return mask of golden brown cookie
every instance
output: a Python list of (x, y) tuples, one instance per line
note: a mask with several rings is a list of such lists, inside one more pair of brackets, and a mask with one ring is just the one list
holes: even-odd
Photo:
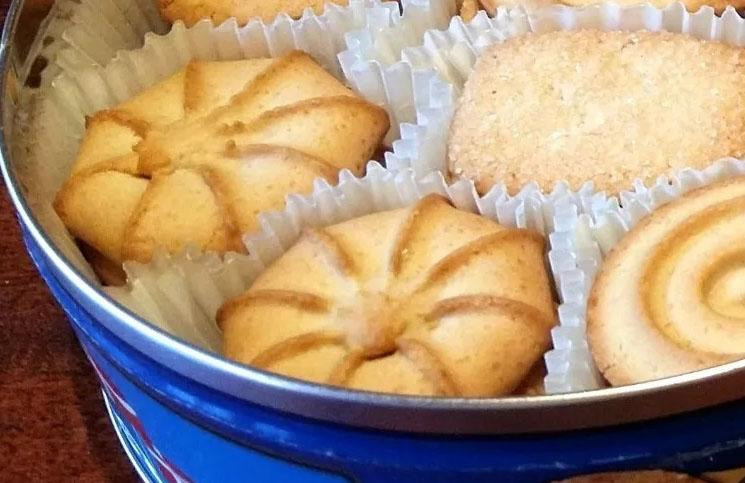
[(720, 43), (703, 41), (682, 34), (639, 32), (634, 33), (585, 30), (524, 35), (490, 47), (478, 60), (462, 95), (452, 123), (448, 149), (450, 175), (475, 179), (480, 192), (485, 192), (495, 183), (504, 182), (513, 194), (529, 181), (535, 181), (545, 190), (551, 190), (557, 181), (567, 180), (574, 189), (591, 179), (597, 189), (616, 193), (629, 188), (636, 177), (648, 180), (682, 167), (704, 167), (720, 157), (745, 155), (745, 91), (739, 88), (745, 81), (745, 50)]
[(282, 208), (287, 194), (308, 192), (317, 177), (333, 182), (339, 170), (347, 167), (358, 175), (380, 144), (389, 126), (386, 111), (359, 98), (302, 52), (294, 52), (277, 59), (258, 59), (230, 62), (192, 62), (186, 68), (113, 109), (97, 113), (89, 119), (72, 174), (58, 194), (54, 206), (71, 233), (117, 265), (126, 260), (148, 261), (158, 246), (175, 253), (189, 243), (206, 250), (243, 250), (240, 235), (256, 228), (258, 213)]
[[(602, 4), (602, 0), (463, 0), (459, 10), (461, 17), (468, 22), (481, 10), (485, 10), (490, 16), (495, 16), (498, 7), (509, 7), (522, 6), (528, 10), (532, 10), (553, 5), (566, 5), (580, 7)], [(723, 0), (681, 0), (687, 11), (695, 12), (705, 5), (713, 8), (717, 14), (721, 14), (728, 5), (738, 9), (745, 7), (745, 0), (730, 2)], [(650, 4), (658, 8), (666, 8), (677, 0), (651, 0)], [(639, 5), (646, 3), (638, 0), (618, 0), (617, 5), (624, 7)]]
[(587, 313), (588, 335), (591, 350), (599, 368), (612, 385), (623, 385), (685, 373), (745, 357), (745, 306), (741, 303), (745, 297), (745, 177), (738, 177), (693, 191), (648, 215), (625, 236), (606, 258), (591, 291)]
[(688, 475), (660, 470), (650, 470), (646, 471), (612, 472), (571, 478), (563, 481), (560, 483), (702, 483), (705, 481)]
[(484, 10), (490, 16), (495, 16), (499, 7), (513, 7), (522, 6), (528, 11), (560, 3), (553, 0), (464, 0), (460, 6), (459, 11), (460, 16), (466, 21), (470, 21), (478, 14), (479, 10)]
[(281, 13), (285, 13), (295, 18), (299, 18), (308, 7), (318, 14), (322, 13), (326, 3), (333, 3), (345, 6), (349, 0), (158, 0), (158, 5), (162, 16), (168, 21), (173, 22), (181, 19), (188, 27), (203, 19), (208, 18), (217, 24), (221, 23), (231, 17), (235, 17), (239, 25), (243, 25), (254, 19), (260, 19), (266, 22), (271, 21)]
[[(737, 9), (745, 7), (745, 2), (742, 0), (735, 0), (731, 2), (727, 0), (681, 0), (686, 9), (691, 12), (695, 12), (704, 6), (711, 6), (718, 14), (722, 13), (727, 6), (731, 6)], [(562, 0), (560, 3), (572, 6), (576, 6), (580, 7), (602, 3), (601, 1), (595, 0)], [(648, 3), (659, 8), (664, 8), (676, 2), (672, 0), (652, 0)], [(619, 0), (617, 4), (623, 7), (628, 6), (639, 5), (645, 3), (638, 0)]]
[(550, 331), (556, 320), (544, 258), (544, 239), (534, 232), (505, 228), (484, 218), (454, 209), (440, 197), (430, 195), (411, 207), (369, 215), (326, 228), (311, 231), (264, 272), (245, 294), (223, 305), (217, 317), (224, 333), (224, 353), (232, 359), (292, 377), (356, 389), (401, 394), (478, 397), (511, 394), (527, 379), (526, 390), (534, 386), (534, 367), (550, 344)]

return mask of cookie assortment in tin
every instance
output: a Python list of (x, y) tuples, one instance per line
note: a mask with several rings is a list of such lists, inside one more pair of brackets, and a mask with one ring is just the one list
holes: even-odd
[[(675, 481), (687, 474), (713, 481), (736, 481), (745, 427), (736, 422), (741, 405), (739, 199), (742, 147), (738, 134), (745, 114), (739, 86), (744, 22), (733, 8), (673, 6), (510, 7), (444, 0), (261, 3), (251, 4), (109, 0), (101, 9), (85, 2), (57, 2), (24, 59), (11, 46), (6, 83), (5, 171), (33, 259), (65, 310), (100, 378), (121, 441), (145, 481), (194, 481), (240, 478), (249, 464), (262, 479), (397, 481), (402, 479), (546, 481), (596, 473), (656, 469), (679, 472), (617, 473), (596, 478)], [(114, 25), (95, 43), (97, 25)]]

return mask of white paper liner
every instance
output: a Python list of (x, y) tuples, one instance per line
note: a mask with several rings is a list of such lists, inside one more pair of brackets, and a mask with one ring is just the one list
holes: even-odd
[(402, 15), (398, 18), (381, 18), (381, 23), (369, 25), (364, 29), (348, 32), (345, 36), (347, 48), (340, 56), (356, 61), (376, 61), (383, 65), (389, 65), (399, 60), (401, 52), (404, 48), (420, 44), (424, 33), (429, 30), (444, 28), (455, 14), (457, 9), (455, 0), (402, 0)]
[(58, 0), (53, 6), (46, 20), (40, 28), (28, 58), (29, 68), (34, 59), (40, 56), (47, 60), (48, 64), (42, 73), (42, 85), (47, 85), (60, 73), (94, 65), (104, 65), (110, 61), (119, 50), (129, 50), (141, 47), (146, 34), (151, 32), (161, 34), (167, 32), (167, 25), (160, 17), (153, 0)]
[(152, 262), (146, 265), (135, 262), (128, 262), (124, 264), (128, 279), (127, 287), (105, 287), (105, 291), (121, 304), (162, 329), (204, 349), (216, 352), (220, 350), (220, 333), (215, 321), (217, 311), (225, 300), (240, 295), (253, 280), (258, 269), (254, 261), (248, 256), (229, 252), (221, 257), (213, 253), (204, 253), (192, 248), (188, 248), (175, 256), (167, 256), (162, 252), (156, 254)]
[[(163, 35), (171, 28), (160, 16), (154, 0), (58, 0), (49, 16), (48, 28), (44, 29), (44, 34), (39, 36), (35, 53), (49, 60), (49, 65), (42, 74), (42, 85), (47, 85), (62, 72), (75, 72), (81, 68), (93, 66), (104, 66), (115, 57), (120, 50), (132, 50), (142, 46), (147, 35)], [(317, 15), (308, 7), (300, 18), (324, 18), (332, 24), (341, 20), (342, 25), (347, 23), (347, 8), (329, 2), (321, 15)], [(376, 10), (377, 22), (392, 23), (388, 20), (398, 16), (399, 7), (389, 0), (384, 8)], [(343, 34), (351, 28), (357, 29), (365, 26), (356, 24), (342, 29), (342, 35), (332, 39), (342, 46)], [(276, 22), (285, 23), (292, 20), (287, 14), (279, 14), (275, 20), (265, 24), (270, 25)], [(360, 18), (359, 11), (354, 11), (356, 18)], [(424, 28), (433, 28), (434, 25), (426, 24)], [(262, 24), (261, 19), (251, 23)], [(370, 3), (357, 1), (356, 4)], [(376, 0), (379, 4), (384, 0)]]
[(589, 293), (596, 275), (605, 257), (617, 242), (643, 218), (661, 206), (696, 188), (730, 177), (745, 174), (745, 161), (728, 158), (716, 162), (704, 170), (683, 169), (668, 177), (661, 177), (648, 188), (640, 181), (636, 181), (631, 191), (621, 193), (620, 200), (597, 193), (580, 201), (581, 210), (563, 209), (557, 211), (554, 221), (555, 230), (550, 236), (551, 248), (549, 258), (557, 288), (563, 302), (559, 308), (560, 326), (552, 331), (554, 349), (545, 356), (549, 373), (545, 381), (547, 392), (568, 392), (601, 388), (603, 381), (596, 368), (589, 350), (586, 335), (586, 312)]
[(128, 288), (110, 290), (112, 296), (148, 320), (179, 337), (210, 350), (216, 350), (215, 313), (223, 302), (247, 289), (256, 277), (295, 243), (304, 228), (328, 226), (371, 213), (395, 209), (410, 205), (429, 194), (437, 193), (447, 198), (459, 209), (480, 214), (505, 226), (532, 229), (545, 235), (552, 231), (557, 206), (576, 206), (579, 200), (590, 195), (589, 184), (578, 194), (570, 192), (562, 183), (549, 195), (541, 194), (536, 185), (528, 185), (516, 196), (509, 196), (503, 188), (497, 186), (482, 198), (477, 194), (473, 183), (464, 180), (448, 185), (439, 172), (419, 179), (412, 170), (391, 171), (374, 162), (370, 162), (365, 177), (358, 178), (348, 171), (341, 171), (339, 184), (333, 186), (322, 180), (316, 181), (312, 195), (289, 195), (285, 210), (259, 215), (259, 231), (243, 237), (249, 255), (230, 255), (222, 262), (214, 255), (205, 256), (195, 252), (169, 257), (161, 255), (149, 265), (125, 263), (129, 279)]
[(180, 22), (176, 22), (168, 35), (146, 35), (143, 48), (132, 51), (121, 51), (105, 67), (95, 66), (80, 67), (60, 75), (49, 85), (25, 97), (17, 118), (17, 129), (12, 148), (20, 176), (25, 184), (32, 204), (43, 214), (44, 225), (63, 252), (83, 273), (91, 274), (68, 234), (48, 205), (68, 175), (85, 128), (85, 116), (120, 103), (181, 68), (191, 59), (222, 60), (258, 57), (276, 57), (295, 49), (307, 51), (328, 70), (343, 82), (344, 78), (336, 55), (345, 48), (344, 33), (380, 23), (381, 19), (401, 19), (398, 3), (373, 0), (351, 0), (347, 6), (328, 4), (322, 15), (315, 15), (308, 9), (301, 19), (294, 20), (283, 14), (268, 25), (258, 20), (239, 28), (233, 19), (215, 27), (207, 19), (188, 29)]
[[(459, 16), (452, 17), (456, 4), (451, 0), (415, 0), (422, 5), (409, 5), (405, 7), (402, 21), (395, 25), (375, 31), (368, 29), (347, 34), (348, 49), (339, 54), (339, 61), (346, 77), (355, 90), (365, 97), (383, 105), (390, 106), (389, 115), (392, 120), (393, 128), (387, 139), (398, 139), (405, 128), (399, 125), (417, 122), (417, 111), (430, 106), (415, 107), (416, 102), (426, 102), (432, 97), (439, 98), (446, 107), (451, 96), (447, 86), (432, 85), (436, 80), (432, 66), (408, 59), (406, 53), (410, 51), (415, 56), (420, 44), (440, 46), (444, 39), (456, 39), (466, 36), (476, 41), (482, 32), (493, 31), (506, 20), (508, 10), (501, 8), (492, 20), (483, 11), (469, 23), (464, 23)], [(434, 170), (427, 167), (418, 169), (410, 163), (403, 163), (402, 168), (414, 167), (422, 176)], [(432, 30), (423, 30), (429, 23)], [(429, 92), (434, 92), (437, 96), (431, 96)]]

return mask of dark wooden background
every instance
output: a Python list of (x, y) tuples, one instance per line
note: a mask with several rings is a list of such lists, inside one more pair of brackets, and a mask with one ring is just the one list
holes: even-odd
[[(0, 481), (72, 481), (101, 482), (136, 481), (136, 476), (117, 440), (106, 414), (98, 384), (64, 316), (44, 285), (26, 253), (20, 237), (19, 228), (4, 186), (0, 190)], [(3, 19), (10, 0), (0, 0), (0, 6)]]

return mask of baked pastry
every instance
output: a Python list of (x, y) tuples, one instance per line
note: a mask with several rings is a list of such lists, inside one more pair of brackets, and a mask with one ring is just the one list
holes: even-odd
[(668, 32), (609, 32), (582, 30), (523, 35), (489, 47), (477, 61), (460, 100), (452, 124), (447, 155), (450, 175), (474, 179), (481, 193), (502, 181), (513, 194), (529, 181), (537, 181), (542, 189), (551, 190), (557, 181), (567, 180), (574, 189), (591, 179), (597, 189), (616, 193), (630, 188), (635, 178), (648, 180), (684, 167), (704, 167), (720, 157), (745, 155), (745, 91), (739, 88), (745, 81), (745, 49)]
[(521, 6), (528, 10), (533, 10), (542, 7), (544, 7), (560, 3), (554, 0), (463, 0), (459, 8), (459, 15), (466, 21), (470, 21), (477, 15), (480, 10), (486, 11), (488, 15), (492, 17), (496, 16), (498, 7), (514, 7)]
[(693, 191), (653, 212), (631, 230), (608, 255), (591, 290), (587, 313), (588, 337), (592, 353), (600, 370), (611, 384), (620, 385), (652, 380), (693, 371), (745, 357), (745, 308), (742, 304), (745, 283), (745, 177), (738, 177)]
[(576, 477), (561, 481), (563, 483), (703, 483), (706, 481), (684, 474), (658, 470), (648, 470), (644, 471), (612, 472)]
[(409, 208), (373, 214), (322, 229), (308, 231), (300, 241), (267, 269), (243, 295), (226, 303), (218, 313), (218, 322), (223, 330), (224, 352), (231, 359), (292, 377), (361, 390), (418, 395), (479, 397), (511, 394), (528, 376), (550, 344), (550, 331), (556, 320), (544, 258), (544, 238), (531, 231), (506, 228), (479, 216), (457, 210), (438, 196), (431, 195)]
[(192, 62), (185, 69), (113, 109), (101, 112), (88, 119), (86, 131), (71, 176), (56, 197), (55, 209), (73, 235), (119, 266), (123, 260), (148, 261), (157, 246), (174, 253), (188, 244), (214, 251), (243, 250), (240, 235), (256, 228), (256, 214), (282, 208), (286, 194), (311, 191), (313, 181), (320, 177), (334, 182), (339, 169), (347, 168), (359, 175), (387, 132), (390, 123), (384, 110), (359, 98), (305, 54), (294, 52), (277, 59), (259, 59), (229, 62)]
[(330, 3), (346, 5), (349, 0), (157, 0), (159, 9), (163, 18), (170, 22), (183, 21), (187, 26), (191, 26), (202, 19), (209, 18), (217, 25), (231, 17), (235, 17), (239, 25), (244, 25), (253, 19), (260, 19), (266, 22), (271, 21), (280, 14), (285, 13), (295, 18), (299, 18), (308, 7), (318, 14), (322, 13), (325, 4)]
[[(601, 4), (603, 0), (463, 0), (459, 11), (464, 20), (469, 21), (481, 10), (485, 10), (490, 16), (495, 16), (498, 7), (509, 7), (522, 6), (529, 10), (552, 5), (564, 5), (580, 7)], [(705, 6), (711, 6), (717, 14), (721, 14), (728, 5), (738, 9), (745, 7), (745, 1), (741, 0), (730, 2), (723, 0), (681, 0), (687, 11), (694, 12)], [(618, 0), (617, 4), (622, 7), (638, 5), (648, 3), (658, 8), (665, 8), (678, 0), (653, 0), (649, 2), (645, 2), (638, 0)]]
[[(732, 1), (726, 0), (681, 0), (686, 9), (691, 12), (698, 11), (701, 7), (708, 6), (712, 7), (717, 14), (721, 14), (728, 5), (738, 9), (745, 7), (743, 0), (736, 0)], [(601, 1), (595, 0), (563, 0), (563, 4), (580, 7), (602, 3)], [(672, 0), (651, 0), (649, 3), (653, 6), (659, 8), (664, 8), (676, 2)], [(617, 5), (624, 6), (630, 6), (642, 4), (647, 2), (641, 2), (637, 0), (620, 0)]]

